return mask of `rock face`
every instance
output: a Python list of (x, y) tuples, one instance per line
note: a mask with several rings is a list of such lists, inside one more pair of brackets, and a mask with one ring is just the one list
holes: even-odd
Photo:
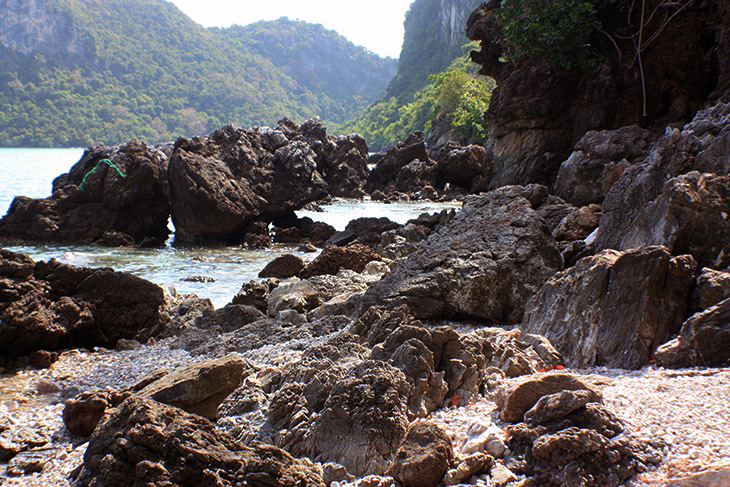
[(691, 307), (693, 312), (699, 312), (711, 307), (730, 297), (730, 272), (723, 272), (708, 268), (703, 268), (701, 273), (697, 279), (696, 286), (692, 295), (692, 305)]
[(652, 247), (628, 252), (604, 251), (593, 257), (583, 259), (572, 268), (557, 274), (549, 280), (527, 305), (522, 329), (528, 333), (543, 335), (557, 348), (570, 366), (587, 366), (600, 365), (609, 367), (638, 368), (647, 364), (653, 351), (677, 332), (686, 315), (691, 286), (697, 272), (697, 266), (691, 256), (672, 257), (664, 247)]
[(694, 171), (668, 181), (662, 194), (638, 213), (632, 228), (623, 238), (620, 245), (621, 249), (629, 249), (652, 245), (665, 245), (674, 256), (685, 253), (693, 255), (700, 265), (716, 268), (723, 268), (730, 265), (730, 222), (727, 217), (730, 213), (730, 177), (720, 177), (710, 174), (702, 174)]
[(650, 131), (634, 126), (627, 126), (616, 130), (590, 131), (579, 140), (569, 158), (561, 164), (555, 185), (555, 194), (566, 201), (577, 206), (583, 206), (593, 203), (601, 203), (613, 184), (627, 167), (638, 161), (642, 161), (649, 154), (651, 147), (656, 138)]
[(177, 141), (168, 169), (173, 220), (177, 238), (187, 241), (211, 239), (233, 242), (243, 241), (249, 225), (257, 221), (269, 222), (327, 194), (328, 186), (317, 171), (316, 155), (304, 141), (290, 142), (281, 131), (249, 130), (238, 129), (228, 126), (213, 132), (209, 137), (197, 137), (190, 141), (183, 139)]
[(227, 435), (219, 431), (209, 421), (176, 408), (147, 399), (131, 397), (103, 418), (89, 444), (84, 457), (84, 470), (81, 475), (82, 485), (104, 485), (108, 487), (135, 485), (227, 486), (246, 485), (268, 485), (278, 487), (312, 486), (324, 487), (320, 472), (311, 463), (293, 458), (284, 451), (269, 445), (242, 446)]
[(674, 253), (692, 253), (702, 266), (726, 267), (727, 223), (722, 214), (727, 212), (727, 185), (728, 165), (722, 156), (727, 146), (726, 132), (730, 130), (730, 105), (719, 101), (697, 113), (692, 122), (681, 128), (670, 128), (659, 139), (647, 158), (624, 171), (603, 200), (603, 211), (595, 244), (599, 250), (609, 248), (624, 250), (641, 245), (666, 244)]
[[(21, 239), (83, 243), (101, 243), (133, 245), (140, 244), (146, 239), (154, 239), (164, 243), (169, 232), (167, 226), (170, 209), (167, 193), (167, 156), (160, 150), (133, 140), (128, 143), (117, 147), (106, 147), (100, 144), (92, 145), (68, 173), (60, 176), (53, 182), (53, 196), (43, 199), (16, 197), (7, 214), (0, 222), (0, 236)], [(103, 161), (109, 159), (125, 176), (120, 176), (115, 169)]]
[(714, 367), (724, 367), (730, 362), (730, 299), (726, 299), (718, 304), (694, 315), (684, 323), (678, 337), (659, 348), (656, 353), (657, 362), (661, 365), (667, 367), (687, 367), (691, 366)]
[[(598, 21), (609, 27), (608, 34), (617, 40), (616, 46), (600, 33), (587, 40), (598, 54), (596, 65), (584, 70), (550, 66), (545, 60), (523, 56), (513, 62), (504, 62), (505, 41), (494, 14), (500, 2), (493, 2), (475, 11), (467, 22), (467, 37), (481, 41), (481, 51), (472, 53), (472, 60), (481, 65), (481, 74), (493, 77), (497, 82), (486, 117), (491, 149), (494, 154), (494, 176), (491, 183), (492, 188), (507, 184), (552, 183), (562, 162), (569, 156), (572, 147), (588, 130), (603, 130), (638, 124), (663, 127), (670, 122), (689, 119), (728, 73), (718, 70), (717, 59), (707, 54), (721, 48), (723, 23), (717, 21), (719, 4), (697, 4), (684, 9), (665, 26), (660, 21), (646, 23), (642, 34), (657, 37), (651, 45), (642, 49), (643, 77), (635, 61), (635, 49), (630, 40), (613, 34), (626, 29), (633, 33), (640, 21), (642, 9), (635, 6), (627, 12), (617, 12), (618, 5), (601, 11)], [(647, 13), (659, 8), (660, 0), (651, 0), (644, 5)], [(652, 88), (642, 92), (641, 81)]]
[(0, 249), (0, 348), (7, 357), (25, 355), (39, 349), (52, 350), (68, 347), (113, 346), (120, 338), (132, 338), (142, 333), (148, 335), (158, 332), (165, 318), (163, 314), (164, 292), (159, 286), (126, 273), (116, 272), (107, 268), (98, 269), (75, 267), (54, 261), (34, 263), (28, 256)]
[[(547, 193), (544, 187), (507, 187), (468, 201), (463, 209), (447, 224), (431, 235), (416, 251), (397, 263), (392, 273), (371, 287), (365, 295), (364, 309), (375, 303), (394, 304), (407, 304), (417, 318), (463, 315), (503, 321), (520, 320), (524, 309), (524, 303), (539, 290), (543, 283), (562, 267), (562, 259), (545, 221), (532, 209), (543, 201)], [(534, 198), (536, 205), (531, 205), (529, 198)]]
[(487, 190), (492, 177), (492, 154), (487, 152), (484, 148), (478, 145), (461, 146), (451, 143), (442, 149), (436, 159), (438, 164), (439, 185), (446, 183), (464, 188), (472, 193), (476, 193)]

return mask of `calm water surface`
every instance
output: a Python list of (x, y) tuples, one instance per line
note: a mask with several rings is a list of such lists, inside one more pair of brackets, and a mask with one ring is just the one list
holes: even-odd
[[(194, 293), (205, 298), (210, 298), (217, 307), (226, 305), (237, 292), (243, 283), (256, 278), (259, 271), (273, 258), (285, 252), (294, 253), (310, 260), (314, 255), (298, 253), (295, 248), (283, 246), (263, 251), (250, 251), (237, 247), (195, 247), (174, 245), (172, 237), (163, 249), (114, 249), (93, 246), (46, 244), (11, 245), (0, 241), (0, 245), (12, 250), (26, 253), (36, 260), (48, 260), (52, 258), (74, 265), (96, 267), (111, 267), (117, 270), (127, 271), (159, 284), (172, 286), (183, 294)], [(0, 214), (5, 214), (13, 198), (20, 195), (36, 198), (48, 197), (51, 193), (52, 179), (68, 171), (83, 153), (82, 149), (0, 149)], [(424, 212), (433, 212), (461, 206), (457, 204), (418, 202), (387, 204), (369, 201), (337, 200), (333, 204), (321, 206), (324, 212), (304, 211), (298, 215), (326, 222), (341, 231), (351, 219), (363, 217), (387, 217), (396, 222), (404, 223)], [(214, 282), (189, 282), (185, 280), (197, 276), (214, 279)]]

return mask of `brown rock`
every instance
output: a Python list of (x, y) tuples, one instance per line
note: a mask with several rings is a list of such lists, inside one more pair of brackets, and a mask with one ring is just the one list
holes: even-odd
[(231, 437), (215, 428), (208, 420), (151, 400), (133, 396), (103, 418), (90, 441), (84, 457), (84, 470), (80, 480), (83, 485), (103, 485), (107, 487), (120, 487), (132, 485), (178, 485), (186, 487), (229, 487), (245, 485), (264, 485), (274, 487), (298, 487), (303, 486), (324, 487), (320, 471), (306, 460), (298, 460), (276, 447), (255, 442), (248, 446), (243, 446)]
[(246, 367), (246, 363), (237, 355), (230, 355), (217, 360), (208, 360), (176, 370), (142, 389), (139, 393), (142, 397), (150, 398), (163, 403), (179, 407), (190, 413), (199, 415), (212, 420), (216, 419), (218, 407), (223, 400), (241, 384)]
[(108, 409), (115, 407), (130, 395), (129, 394), (123, 395), (117, 394), (110, 391), (98, 391), (96, 392), (85, 392), (66, 402), (63, 413), (63, 419), (64, 423), (70, 432), (78, 436), (91, 436), (99, 421)]
[(453, 452), (450, 437), (442, 428), (432, 422), (425, 421), (417, 423), (409, 429), (403, 442), (398, 449), (387, 474), (393, 477), (407, 487), (434, 487), (440, 483), (450, 466), (453, 459)]
[(692, 305), (691, 307), (693, 312), (700, 312), (713, 306), (730, 297), (730, 272), (719, 271), (709, 268), (703, 268), (699, 277), (697, 278), (696, 285), (691, 298)]
[(267, 278), (271, 277), (284, 279), (293, 277), (300, 273), (305, 267), (304, 262), (301, 258), (292, 254), (285, 254), (276, 258), (270, 262), (262, 269), (258, 275), (259, 278)]
[(587, 402), (602, 402), (600, 393), (582, 382), (578, 377), (567, 374), (549, 374), (535, 378), (518, 379), (499, 389), (497, 393), (496, 400), (502, 419), (509, 422), (518, 422), (522, 420), (526, 412), (533, 408), (542, 397), (565, 391), (584, 391), (588, 393)]
[(345, 247), (329, 246), (324, 249), (321, 254), (317, 257), (300, 272), (299, 277), (306, 278), (324, 274), (336, 274), (341, 268), (353, 270), (358, 273), (362, 272), (367, 264), (374, 260), (381, 260), (380, 256), (368, 247), (360, 244), (355, 244)]

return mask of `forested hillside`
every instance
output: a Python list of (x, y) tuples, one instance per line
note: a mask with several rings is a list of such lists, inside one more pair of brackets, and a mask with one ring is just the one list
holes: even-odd
[[(315, 116), (339, 123), (354, 116), (358, 109), (375, 99), (395, 73), (395, 60), (385, 60), (320, 27), (282, 20), (272, 23), (261, 22), (252, 28), (204, 29), (165, 0), (0, 0), (0, 146), (84, 146), (93, 141), (116, 143), (136, 136), (151, 142), (175, 139), (177, 135), (196, 135), (228, 123), (248, 126), (274, 123), (285, 115), (297, 119)], [(348, 72), (368, 71), (369, 75), (353, 83)], [(329, 83), (315, 83), (317, 73), (323, 73)], [(280, 29), (284, 38), (273, 43)], [(296, 43), (297, 49), (287, 48), (289, 42)]]
[(467, 60), (468, 42), (464, 32), (467, 20), (472, 11), (481, 4), (481, 0), (414, 0), (406, 14), (404, 42), (398, 63), (398, 72), (381, 98), (345, 128), (363, 134), (372, 146), (381, 147), (402, 139), (411, 131), (428, 129), (433, 118), (442, 114), (455, 130), (466, 138), (480, 139), (485, 135), (481, 122), (481, 115), (488, 105), (492, 85), (487, 79), (476, 74), (477, 69)]

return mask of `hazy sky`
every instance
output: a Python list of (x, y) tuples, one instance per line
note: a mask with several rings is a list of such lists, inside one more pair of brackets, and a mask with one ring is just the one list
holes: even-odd
[(285, 0), (169, 0), (195, 21), (206, 27), (216, 26), (227, 27), (234, 24), (245, 25), (260, 20), (274, 20), (284, 16), (309, 22), (322, 24), (326, 28), (335, 30), (357, 45), (363, 46), (382, 56), (398, 57), (403, 40), (403, 22), (405, 14), (412, 0)]

